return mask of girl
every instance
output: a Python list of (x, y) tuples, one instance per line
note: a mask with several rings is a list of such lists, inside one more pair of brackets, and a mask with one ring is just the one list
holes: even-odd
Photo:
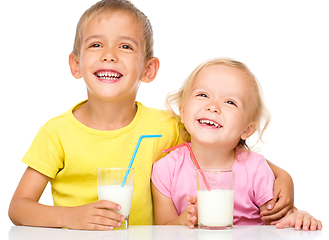
[[(260, 212), (266, 209), (266, 203), (273, 198), (273, 190), (274, 176), (264, 157), (249, 150), (246, 140), (258, 130), (261, 139), (264, 132), (270, 121), (270, 116), (263, 102), (261, 94), (261, 88), (254, 76), (244, 64), (231, 59), (221, 58), (207, 61), (195, 69), (178, 92), (168, 97), (168, 103), (177, 103), (180, 113), (181, 121), (185, 126), (190, 141), (191, 147), (201, 168), (207, 168), (234, 169), (235, 173), (234, 200), (234, 225), (244, 225), (269, 224), (270, 222), (263, 222)], [(196, 194), (197, 190), (196, 177), (196, 168), (191, 160), (187, 147), (183, 147), (174, 151), (153, 165), (152, 178), (152, 189), (154, 205), (155, 224), (183, 224), (193, 228), (197, 223), (197, 213)], [(314, 230), (322, 228), (321, 223), (306, 212), (293, 209), (283, 220), (271, 222), (280, 228), (289, 224), (299, 230), (303, 225), (303, 230)]]

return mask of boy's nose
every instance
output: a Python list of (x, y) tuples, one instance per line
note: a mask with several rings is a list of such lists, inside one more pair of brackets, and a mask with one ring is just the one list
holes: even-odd
[(115, 58), (111, 57), (105, 57), (101, 60), (103, 61), (116, 62)]
[(108, 51), (104, 53), (101, 57), (101, 61), (104, 62), (117, 62), (117, 55), (116, 57), (115, 53)]

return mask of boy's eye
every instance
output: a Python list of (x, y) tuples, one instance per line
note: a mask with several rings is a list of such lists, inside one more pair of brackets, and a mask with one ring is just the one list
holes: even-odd
[(133, 50), (132, 47), (126, 44), (123, 45), (119, 47), (123, 49)]
[(95, 44), (91, 44), (90, 47), (93, 48), (97, 48), (101, 47), (101, 45), (97, 43), (93, 43)]

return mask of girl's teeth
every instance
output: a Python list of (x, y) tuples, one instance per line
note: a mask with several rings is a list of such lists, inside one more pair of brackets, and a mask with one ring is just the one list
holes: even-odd
[(202, 124), (206, 124), (215, 126), (217, 129), (219, 126), (220, 125), (210, 120), (202, 120), (202, 119), (198, 121)]

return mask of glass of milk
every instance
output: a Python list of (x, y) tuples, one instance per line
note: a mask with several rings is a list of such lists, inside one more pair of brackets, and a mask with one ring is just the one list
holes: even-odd
[[(121, 206), (121, 210), (115, 211), (125, 216), (125, 221), (121, 223), (121, 228), (113, 228), (116, 229), (127, 229), (129, 226), (129, 217), (132, 203), (134, 180), (134, 168), (98, 168), (97, 180), (98, 194), (99, 200), (108, 200), (116, 203)], [(127, 179), (125, 184), (122, 188), (122, 183), (126, 174), (127, 174)]]
[[(215, 230), (228, 229), (232, 228), (233, 224), (234, 193), (234, 172), (232, 169), (228, 170), (218, 169), (197, 169), (197, 196), (198, 218), (198, 225), (199, 229), (206, 229)], [(205, 181), (209, 184), (210, 190), (206, 187)]]

